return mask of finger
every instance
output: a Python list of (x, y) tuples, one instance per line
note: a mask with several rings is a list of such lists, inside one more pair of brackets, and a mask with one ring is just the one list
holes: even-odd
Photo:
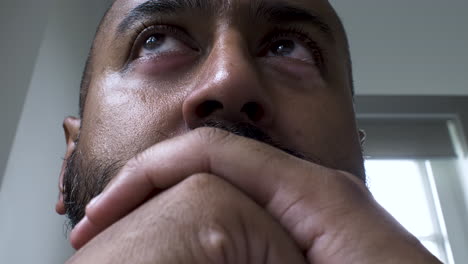
[(95, 225), (91, 223), (87, 217), (86, 216), (75, 226), (76, 230), (80, 230), (80, 232), (74, 232), (70, 237), (70, 242), (73, 247), (77, 250), (81, 248), (84, 245), (93, 237), (97, 234), (102, 231), (101, 228), (99, 228)]
[[(107, 216), (103, 216), (101, 225), (99, 219), (95, 222), (91, 222), (85, 213), (85, 217), (75, 226), (70, 235), (70, 242), (73, 247), (78, 250), (84, 245), (91, 239), (102, 231), (109, 226), (121, 218), (121, 217), (114, 220), (110, 219), (106, 220)], [(143, 200), (141, 203), (135, 203), (134, 208), (138, 207), (140, 204), (144, 203), (160, 193), (162, 191), (158, 189), (153, 189)], [(87, 207), (86, 212), (90, 206), (100, 198), (98, 196), (91, 200)], [(104, 189), (109, 188), (112, 184), (112, 180), (109, 185)], [(116, 209), (119, 210), (119, 208)]]
[[(92, 200), (86, 209), (86, 224), (76, 226), (70, 235), (70, 239), (75, 248), (79, 248), (98, 233), (127, 214), (140, 204), (144, 198), (152, 191), (156, 189), (166, 189), (176, 184), (189, 175), (206, 172), (221, 172), (217, 166), (212, 166), (212, 162), (219, 163), (213, 158), (220, 157), (221, 153), (215, 153), (217, 147), (222, 145), (236, 145), (246, 140), (222, 130), (206, 128), (194, 131), (185, 135), (162, 142), (144, 151), (128, 162), (100, 195)], [(249, 177), (244, 185), (259, 184), (254, 178)], [(243, 148), (237, 147), (231, 150), (235, 153)], [(256, 146), (261, 144), (249, 139), (248, 144), (254, 142)], [(235, 168), (224, 167), (225, 172)], [(235, 162), (234, 157), (228, 158)], [(249, 170), (245, 175), (251, 175)], [(260, 156), (253, 153), (252, 156)], [(251, 159), (245, 156), (245, 160)], [(211, 145), (216, 146), (212, 149)]]
[[(112, 183), (86, 211), (86, 215), (93, 228), (88, 225), (79, 225), (72, 233), (72, 238), (79, 236), (82, 243), (125, 215), (139, 205), (152, 190), (169, 188), (191, 175), (204, 172), (213, 174), (221, 177), (243, 191), (259, 204), (266, 207), (293, 235), (303, 249), (307, 249), (321, 230), (310, 230), (303, 234), (304, 228), (296, 222), (297, 214), (306, 214), (305, 208), (301, 208), (300, 203), (306, 196), (315, 195), (326, 182), (323, 167), (300, 160), (277, 149), (257, 141), (237, 136), (222, 130), (210, 128), (203, 128), (194, 131), (186, 135), (168, 140), (155, 145), (138, 155), (127, 163)], [(308, 187), (305, 194), (303, 190), (304, 186)], [(287, 216), (294, 215), (295, 220)]]

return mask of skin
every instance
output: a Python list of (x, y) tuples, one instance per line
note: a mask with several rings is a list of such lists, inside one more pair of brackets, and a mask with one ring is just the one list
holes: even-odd
[[(164, 17), (159, 24), (177, 25), (188, 32), (197, 49), (191, 49), (169, 34), (174, 51), (155, 54), (135, 44), (136, 28), (116, 39), (118, 25), (129, 11), (145, 1), (117, 1), (109, 13), (95, 41), (93, 56), (93, 73), (82, 119), (68, 118), (64, 121), (67, 143), (67, 159), (76, 150), (82, 153), (84, 165), (94, 162), (108, 164), (123, 160), (125, 165), (115, 176), (104, 192), (87, 207), (86, 215), (71, 233), (71, 244), (79, 250), (69, 263), (208, 263), (304, 263), (440, 263), (375, 202), (364, 183), (364, 173), (359, 134), (355, 122), (345, 36), (340, 23), (328, 1), (288, 0), (284, 2), (315, 12), (329, 24), (334, 34), (331, 39), (314, 26), (302, 25), (304, 29), (324, 51), (325, 67), (319, 67), (319, 60), (294, 33), (285, 37), (295, 41), (298, 52), (282, 56), (272, 56), (261, 52), (261, 41), (274, 27), (265, 21), (252, 21), (248, 16), (250, 0), (222, 1), (228, 5), (211, 16), (194, 10)], [(199, 128), (207, 119), (233, 123), (245, 122), (259, 128), (283, 146), (304, 154), (304, 159), (291, 155), (270, 145), (214, 128)], [(63, 214), (66, 208), (61, 194), (56, 210)], [(60, 188), (67, 163), (63, 164)], [(147, 25), (153, 25), (151, 21), (141, 21)]]

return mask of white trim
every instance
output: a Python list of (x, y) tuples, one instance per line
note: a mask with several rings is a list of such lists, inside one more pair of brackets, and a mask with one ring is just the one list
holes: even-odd
[[(431, 201), (430, 205), (432, 208), (431, 212), (436, 213), (432, 217), (436, 222), (436, 226), (437, 230), (441, 237), (436, 242), (440, 252), (444, 253), (443, 260), (448, 264), (453, 264), (455, 263), (452, 250), (449, 242), (446, 224), (444, 218), (442, 211), (439, 195), (434, 178), (434, 176), (430, 161), (426, 160), (423, 164), (419, 164), (424, 167), (421, 171), (425, 172), (423, 179), (426, 186), (425, 186), (429, 193), (432, 194), (429, 198)], [(439, 240), (442, 239), (442, 241)]]

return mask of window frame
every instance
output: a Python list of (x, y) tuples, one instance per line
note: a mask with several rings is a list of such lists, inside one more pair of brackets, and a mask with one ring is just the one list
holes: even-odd
[[(427, 172), (433, 175), (428, 175), (430, 188), (439, 197), (440, 208), (436, 208), (441, 215), (445, 230), (441, 230), (443, 235), (447, 235), (450, 245), (448, 255), (453, 257), (454, 264), (465, 263), (468, 259), (466, 248), (468, 244), (468, 231), (465, 225), (468, 221), (468, 195), (463, 195), (468, 192), (468, 132), (468, 112), (468, 96), (395, 96), (357, 95), (354, 100), (357, 120), (366, 118), (381, 119), (397, 118), (424, 119), (442, 119), (451, 123), (451, 133), (457, 135), (457, 153), (458, 159), (457, 164), (435, 159), (428, 159), (429, 165)], [(466, 182), (461, 178), (465, 176)], [(447, 175), (446, 169), (450, 170)]]

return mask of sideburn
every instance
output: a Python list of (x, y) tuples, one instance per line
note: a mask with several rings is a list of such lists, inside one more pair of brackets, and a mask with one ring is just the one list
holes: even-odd
[(120, 161), (115, 162), (112, 164), (104, 164), (96, 161), (84, 162), (83, 153), (77, 148), (67, 161), (67, 167), (64, 174), (63, 184), (64, 188), (63, 192), (64, 196), (64, 203), (68, 222), (67, 224), (70, 230), (84, 217), (86, 205), (90, 202), (89, 201), (103, 191), (108, 182), (113, 178), (120, 169), (124, 163)]

